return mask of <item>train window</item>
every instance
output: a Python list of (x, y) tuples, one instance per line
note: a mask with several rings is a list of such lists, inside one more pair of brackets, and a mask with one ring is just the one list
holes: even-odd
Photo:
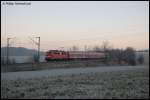
[(68, 54), (66, 52), (62, 52), (63, 56), (64, 55)]
[(55, 52), (54, 54), (61, 54), (59, 52)]

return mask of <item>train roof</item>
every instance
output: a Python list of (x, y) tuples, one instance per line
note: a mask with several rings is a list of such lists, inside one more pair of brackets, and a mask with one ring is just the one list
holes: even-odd
[(58, 50), (49, 50), (46, 52), (64, 52), (66, 51)]
[(57, 50), (49, 50), (46, 52), (53, 52), (51, 53), (59, 52), (63, 52), (76, 53), (84, 53), (82, 52), (87, 53), (105, 53), (102, 51), (98, 51), (100, 52), (94, 51), (69, 51)]

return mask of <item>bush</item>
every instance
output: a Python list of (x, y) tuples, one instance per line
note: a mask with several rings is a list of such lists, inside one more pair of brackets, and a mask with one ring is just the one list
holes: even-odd
[(5, 57), (1, 57), (1, 64), (6, 64), (6, 62), (4, 58)]
[(144, 62), (144, 58), (143, 55), (140, 55), (138, 58), (138, 62), (141, 64), (145, 63)]
[(123, 61), (124, 65), (126, 63), (130, 65), (136, 65), (136, 62), (135, 57), (136, 59), (135, 50), (133, 48), (129, 47), (128, 48), (124, 50), (120, 49), (116, 49), (110, 50), (108, 52), (109, 60), (107, 61), (112, 62), (117, 62), (118, 64), (122, 64)]
[(33, 59), (34, 57), (34, 62), (38, 62), (38, 55), (34, 55), (34, 56)]
[(136, 62), (135, 58), (136, 60), (135, 50), (133, 48), (129, 47), (125, 50), (125, 57), (126, 63), (127, 61), (129, 65), (136, 65)]
[(16, 64), (16, 61), (14, 57), (11, 62), (11, 64)]
[(8, 62), (6, 57), (1, 57), (1, 64), (8, 64), (6, 63), (11, 64), (12, 63), (10, 59), (8, 59)]

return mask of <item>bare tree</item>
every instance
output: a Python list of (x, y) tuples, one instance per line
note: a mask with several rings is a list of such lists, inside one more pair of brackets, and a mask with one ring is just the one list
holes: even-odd
[(70, 49), (73, 51), (78, 51), (80, 49), (76, 46), (74, 46)]
[(101, 47), (103, 50), (105, 52), (111, 49), (112, 49), (112, 47), (108, 41), (103, 41), (102, 45), (101, 46)]
[(100, 52), (98, 51), (102, 51), (102, 49), (98, 46), (97, 45), (93, 47), (93, 51)]

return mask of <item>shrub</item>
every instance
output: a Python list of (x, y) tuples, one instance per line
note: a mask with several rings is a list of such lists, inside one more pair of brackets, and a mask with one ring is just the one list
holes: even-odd
[(38, 62), (39, 58), (38, 59), (38, 55), (34, 55), (33, 59), (34, 57), (34, 62)]
[(16, 62), (15, 58), (13, 58), (11, 63), (13, 64), (17, 63)]
[(136, 61), (135, 58), (136, 58), (135, 51), (133, 48), (129, 47), (127, 49), (126, 47), (125, 54), (125, 59), (128, 63), (130, 65), (136, 65)]
[(5, 61), (4, 57), (1, 57), (1, 64), (6, 64), (6, 59)]
[(108, 51), (108, 56), (106, 57), (108, 57), (107, 61), (110, 62), (117, 62), (118, 64), (122, 64), (123, 61), (125, 63), (123, 64), (128, 63), (130, 65), (136, 65), (136, 62), (135, 57), (136, 59), (135, 50), (133, 48), (129, 47), (124, 50), (120, 49), (113, 49)]
[(143, 55), (140, 55), (138, 58), (138, 62), (141, 64), (145, 63), (144, 62), (144, 58)]

